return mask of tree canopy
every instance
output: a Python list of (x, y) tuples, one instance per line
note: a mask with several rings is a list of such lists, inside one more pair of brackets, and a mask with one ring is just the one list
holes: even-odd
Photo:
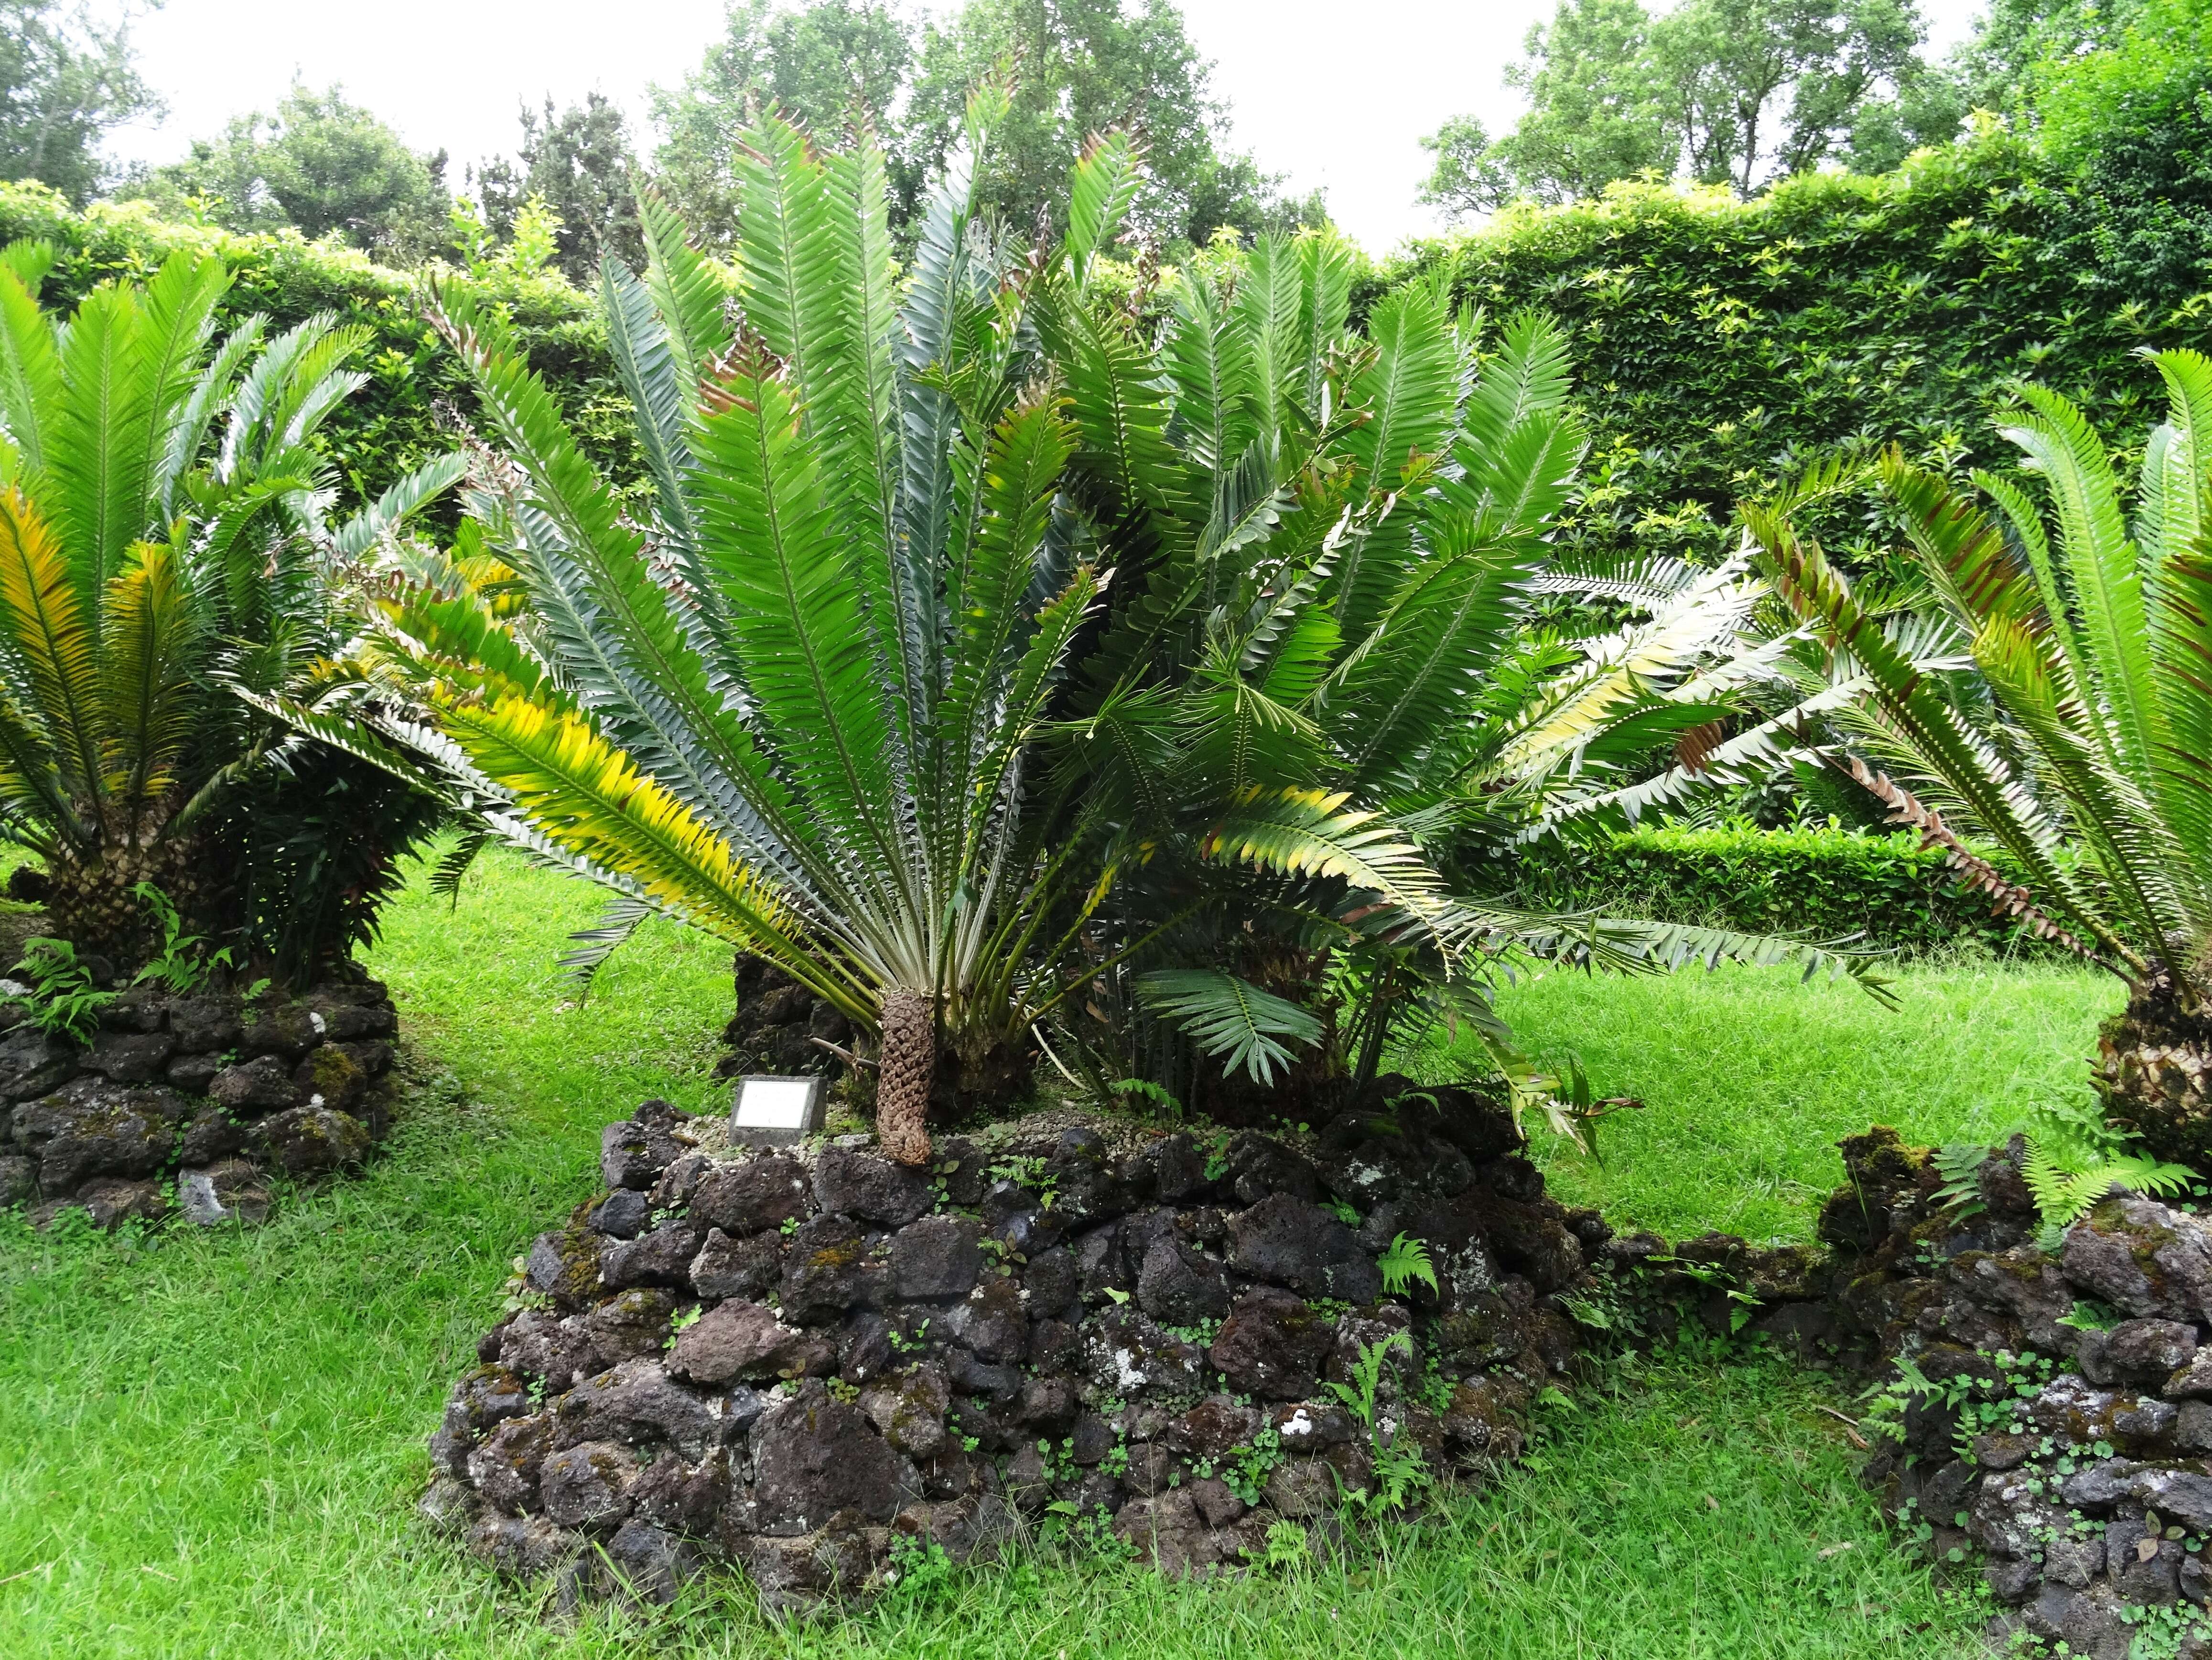
[(82, 11), (67, 12), (58, 0), (0, 0), (0, 179), (38, 180), (61, 192), (79, 205), (98, 193), (113, 172), (98, 152), (100, 141), (108, 131), (159, 109), (159, 102), (133, 67), (126, 20), (104, 29)]
[(195, 140), (185, 160), (160, 168), (133, 192), (168, 208), (195, 198), (200, 213), (230, 228), (253, 231), (290, 224), (312, 239), (335, 233), (344, 241), (404, 260), (418, 257), (444, 239), (448, 201), (443, 151), (419, 155), (395, 131), (334, 85), (322, 92), (296, 84), (271, 114), (257, 112), (234, 119), (220, 138)]

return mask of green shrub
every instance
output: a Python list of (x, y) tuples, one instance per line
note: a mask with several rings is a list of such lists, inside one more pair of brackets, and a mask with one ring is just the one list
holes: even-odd
[[(1613, 833), (1589, 844), (1550, 842), (1523, 849), (1521, 857), (1493, 866), (1494, 895), (1535, 908), (1569, 909), (1606, 909), (1665, 920), (1764, 932), (1799, 929), (1820, 939), (1863, 932), (1876, 945), (1923, 952), (1963, 941), (1978, 941), (1993, 949), (2052, 954), (2056, 948), (2039, 946), (2016, 924), (1992, 915), (1986, 899), (1965, 891), (1946, 874), (1942, 850), (1923, 848), (1913, 833), (1870, 834), (1838, 828), (1766, 830), (1744, 825), (1713, 828), (1648, 827)], [(2008, 879), (2022, 879), (2008, 854), (1980, 849)]]
[[(379, 266), (361, 252), (325, 241), (308, 242), (295, 230), (240, 235), (211, 225), (164, 222), (145, 203), (100, 204), (76, 211), (58, 193), (33, 182), (0, 183), (0, 245), (20, 239), (46, 242), (58, 256), (39, 295), (47, 307), (70, 309), (97, 283), (112, 277), (143, 282), (176, 249), (219, 254), (233, 271), (232, 283), (217, 310), (216, 333), (227, 334), (247, 314), (266, 313), (275, 334), (325, 311), (374, 337), (358, 361), (370, 381), (330, 415), (316, 446), (336, 464), (351, 503), (373, 499), (404, 473), (454, 447), (453, 419), (476, 423), (476, 397), (459, 360), (440, 342), (422, 315), (418, 277)], [(643, 477), (643, 463), (624, 420), (605, 332), (590, 298), (553, 273), (521, 274), (497, 269), (446, 278), (495, 307), (511, 321), (533, 368), (546, 377), (583, 445), (627, 490)]]
[[(2155, 418), (2158, 374), (2133, 353), (2201, 338), (2212, 300), (2212, 174), (2185, 155), (2191, 139), (2178, 125), (2166, 138), (2172, 158), (2133, 156), (2121, 178), (2108, 156), (2070, 172), (2027, 140), (1998, 130), (1917, 157), (1881, 177), (1804, 174), (1750, 202), (1650, 184), (1619, 184), (1597, 203), (1510, 210), (1484, 231), (1422, 243), (1376, 274), (1366, 290), (1444, 275), (1456, 299), (1501, 314), (1538, 305), (1569, 329), (1582, 410), (1594, 434), (1584, 500), (1562, 538), (1614, 549), (1715, 552), (1737, 499), (1765, 494), (1816, 448), (1869, 452), (1892, 442), (1944, 471), (2011, 461), (1989, 419), (2016, 379), (2030, 376), (2075, 398), (2104, 429), (2139, 431)], [(1830, 549), (1855, 556), (1873, 526), (1853, 513), (1818, 527)]]

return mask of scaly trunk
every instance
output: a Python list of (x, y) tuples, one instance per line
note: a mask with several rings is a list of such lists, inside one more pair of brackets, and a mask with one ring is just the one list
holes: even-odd
[(203, 850), (189, 837), (135, 848), (110, 847), (91, 860), (64, 855), (51, 863), (46, 905), (49, 932), (86, 952), (105, 956), (119, 973), (128, 975), (155, 954), (161, 942), (154, 911), (131, 891), (140, 883), (151, 883), (176, 905), (188, 932), (208, 933), (219, 896)]
[(2094, 1082), (2112, 1121), (2136, 1133), (2153, 1156), (2212, 1172), (2212, 1018), (2187, 1010), (2172, 982), (2161, 975), (2141, 988), (2123, 1012), (2106, 1020), (2100, 1029)]
[(927, 1162), (932, 1150), (926, 1122), (935, 1067), (934, 1002), (928, 995), (910, 990), (896, 988), (884, 991), (881, 1000), (882, 1031), (876, 1113), (878, 1140), (887, 1156), (902, 1164), (918, 1166)]

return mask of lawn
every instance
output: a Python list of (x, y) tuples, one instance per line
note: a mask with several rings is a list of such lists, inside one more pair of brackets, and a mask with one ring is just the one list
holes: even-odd
[[(1577, 1055), (1597, 1096), (1641, 1098), (1644, 1110), (1609, 1115), (1598, 1128), (1599, 1163), (1546, 1137), (1538, 1152), (1554, 1191), (1569, 1202), (1601, 1205), (1617, 1226), (1648, 1227), (1674, 1238), (1712, 1227), (1756, 1240), (1808, 1238), (1818, 1205), (1843, 1178), (1836, 1140), (1881, 1122), (1923, 1144), (1996, 1138), (2039, 1102), (2089, 1098), (2088, 1067), (2099, 1022), (2125, 1000), (2120, 982), (2107, 974), (2047, 964), (2021, 966), (1973, 959), (1947, 964), (1905, 964), (1890, 971), (1900, 1006), (1888, 1011), (1849, 982), (1802, 983), (1796, 970), (1733, 968), (1631, 981), (1554, 973), (1505, 988), (1499, 1006), (1525, 1049), (1554, 1067)], [(1424, 1075), (1439, 1079), (1473, 1061), (1464, 1050), (1419, 1058)]]
[[(581, 1006), (553, 964), (564, 933), (594, 918), (592, 895), (504, 856), (483, 862), (454, 909), (416, 886), (395, 909), (374, 964), (395, 988), (427, 1084), (388, 1155), (362, 1180), (287, 1199), (279, 1221), (259, 1233), (108, 1237), (0, 1222), (0, 1655), (90, 1657), (975, 1656), (1448, 1655), (1516, 1657), (1957, 1656), (1977, 1651), (1973, 1603), (1945, 1599), (1888, 1550), (1816, 1380), (1680, 1351), (1612, 1371), (1550, 1414), (1536, 1456), (1484, 1495), (1460, 1499), (1382, 1545), (1230, 1584), (1195, 1586), (1048, 1554), (835, 1625), (764, 1628), (741, 1589), (644, 1623), (601, 1613), (573, 1627), (540, 1623), (531, 1595), (497, 1584), (410, 1514), (442, 1395), (496, 1310), (511, 1256), (591, 1190), (599, 1127), (653, 1093), (700, 1109), (728, 990), (721, 949), (657, 925), (611, 961)], [(1508, 1010), (1540, 1046), (1575, 1043), (1603, 1089), (1644, 1092), (1652, 1109), (1610, 1138), (1606, 1171), (1554, 1166), (1569, 1190), (1607, 1194), (1634, 1220), (1802, 1231), (1811, 1195), (1834, 1171), (1819, 1144), (1870, 1117), (1943, 1134), (2067, 1078), (2102, 994), (2075, 977), (1949, 970), (1911, 978), (1904, 1013), (1885, 1017), (1833, 993), (1741, 977), (1621, 987), (1552, 980), (1515, 993)], [(1747, 1171), (1768, 1183), (1756, 1203), (1729, 1209)], [(1972, 1098), (1982, 1067), (1999, 1080), (1993, 1104)], [(1942, 1053), (1924, 1067), (1905, 1059), (1939, 1038)]]

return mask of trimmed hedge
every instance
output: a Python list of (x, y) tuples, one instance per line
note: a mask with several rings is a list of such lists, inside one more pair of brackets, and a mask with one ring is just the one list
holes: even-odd
[[(230, 265), (234, 279), (218, 312), (218, 331), (226, 333), (249, 313), (264, 313), (274, 333), (325, 310), (343, 324), (366, 326), (373, 337), (355, 363), (370, 380), (327, 421), (317, 441), (336, 463), (349, 502), (373, 497), (408, 469), (456, 447), (461, 423), (475, 421), (477, 404), (457, 359), (422, 317), (420, 277), (377, 266), (357, 250), (329, 242), (308, 242), (295, 231), (247, 234), (156, 219), (146, 204), (99, 204), (80, 212), (42, 185), (0, 182), (0, 243), (28, 239), (52, 245), (58, 258), (40, 296), (49, 306), (71, 307), (99, 282), (112, 277), (143, 280), (177, 249), (218, 254)], [(644, 467), (629, 429), (604, 331), (587, 296), (556, 276), (520, 276), (497, 270), (482, 277), (447, 272), (441, 279), (473, 289), (505, 313), (595, 459), (626, 487), (637, 488)]]
[[(1362, 303), (1395, 283), (1438, 280), (1497, 319), (1528, 306), (1546, 309), (1570, 331), (1577, 398), (1594, 433), (1583, 494), (1562, 539), (1595, 550), (1717, 555), (1736, 500), (1765, 491), (1831, 447), (1869, 454), (1893, 442), (1944, 470), (2016, 465), (2017, 455), (1990, 428), (2014, 382), (2032, 377), (2075, 398), (2108, 435), (2136, 444), (2163, 403), (2159, 377), (2138, 350), (2204, 344), (2212, 325), (2212, 171), (2160, 182), (2154, 235), (2142, 204), (2118, 198), (2101, 177), (2068, 174), (2028, 142), (2000, 131), (1916, 156), (1897, 172), (1876, 177), (1815, 173), (1789, 179), (1754, 201), (1656, 184), (1620, 183), (1595, 203), (1510, 210), (1482, 231), (1420, 243), (1363, 284)], [(1826, 514), (1817, 527), (1832, 550), (1862, 561), (1875, 539), (1863, 502)]]
[[(1593, 843), (1541, 843), (1491, 866), (1490, 897), (1536, 908), (1576, 910), (1602, 909), (1620, 914), (1762, 932), (1792, 931), (1826, 939), (1863, 933), (1875, 944), (1913, 953), (1972, 940), (1999, 951), (2056, 952), (2034, 939), (2017, 923), (1993, 915), (1986, 900), (1966, 891), (1948, 873), (1941, 852), (1923, 848), (1912, 832), (1866, 833), (1835, 828), (1767, 831), (1747, 826), (1704, 829), (1660, 826), (1617, 832)], [(2012, 881), (2022, 879), (2015, 861), (2001, 850), (1979, 850)]]

